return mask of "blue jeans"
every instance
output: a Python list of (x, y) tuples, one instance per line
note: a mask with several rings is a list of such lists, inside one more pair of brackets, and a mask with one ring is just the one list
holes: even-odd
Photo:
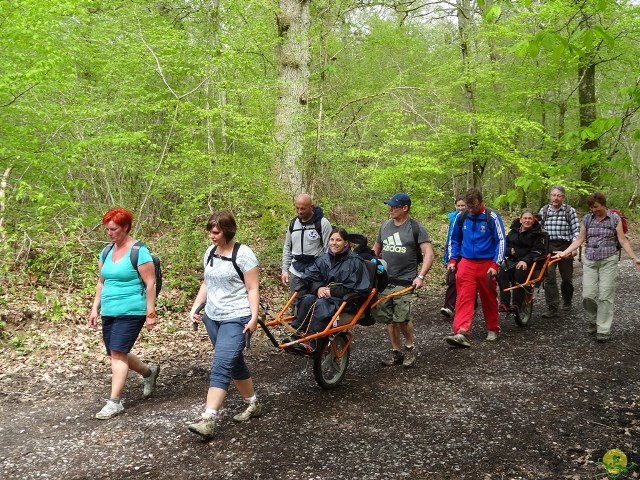
[(245, 380), (251, 377), (243, 356), (243, 349), (245, 345), (245, 336), (243, 331), (251, 316), (242, 317), (222, 322), (212, 320), (204, 314), (203, 321), (210, 339), (214, 348), (214, 353), (212, 367), (210, 375), (210, 386), (227, 390), (231, 380)]

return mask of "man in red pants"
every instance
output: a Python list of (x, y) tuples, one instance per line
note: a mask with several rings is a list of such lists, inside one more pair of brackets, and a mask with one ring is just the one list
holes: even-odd
[(468, 211), (458, 215), (449, 244), (449, 262), (446, 269), (456, 271), (456, 283), (457, 297), (453, 327), (454, 334), (445, 338), (446, 342), (452, 346), (466, 348), (471, 346), (469, 339), (475, 308), (476, 295), (479, 294), (487, 330), (487, 341), (496, 341), (499, 331), (499, 316), (497, 299), (496, 278), (499, 264), (503, 261), (506, 247), (506, 235), (502, 219), (498, 213), (485, 207), (481, 191), (472, 187), (465, 196)]

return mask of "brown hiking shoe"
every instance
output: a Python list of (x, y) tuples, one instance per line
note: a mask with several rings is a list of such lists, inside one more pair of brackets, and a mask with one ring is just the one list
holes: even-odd
[(404, 368), (411, 368), (415, 365), (416, 361), (415, 347), (409, 347), (411, 348), (406, 347), (405, 350), (404, 358), (403, 363), (402, 362)]
[(391, 366), (403, 364), (404, 356), (400, 351), (395, 350), (392, 350), (391, 354), (381, 362), (383, 366)]

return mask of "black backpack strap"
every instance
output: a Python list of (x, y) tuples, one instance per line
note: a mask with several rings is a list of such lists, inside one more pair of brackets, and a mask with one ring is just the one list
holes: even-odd
[(142, 242), (136, 241), (132, 247), (130, 255), (130, 259), (132, 266), (138, 275), (138, 276), (143, 288), (143, 291), (147, 288), (139, 272), (138, 268), (139, 252), (141, 247), (146, 245)]
[(322, 218), (325, 218), (323, 217), (322, 217), (316, 221), (315, 224), (315, 228), (320, 238), (321, 244), (324, 245), (323, 239), (322, 228)]
[(461, 228), (469, 213), (468, 210), (464, 210), (459, 216), (456, 223), (459, 228)]
[[(325, 217), (321, 217), (315, 221), (314, 224), (314, 228), (317, 232), (320, 238), (321, 242), (322, 242), (323, 238), (322, 227), (322, 219)], [(290, 222), (289, 226), (289, 230), (290, 234), (292, 234), (294, 230), (294, 226), (295, 222), (298, 218), (299, 217), (294, 217)], [(298, 229), (303, 231), (305, 230), (304, 226), (305, 225), (300, 222), (302, 228)]]
[(548, 204), (543, 207), (543, 216), (542, 214), (543, 225), (545, 224), (548, 216), (548, 213), (550, 205)]
[(242, 282), (244, 283), (244, 275), (237, 263), (237, 257), (238, 251), (241, 245), (239, 242), (236, 242), (233, 247), (232, 254), (231, 258), (222, 256), (216, 255), (217, 246), (214, 245), (207, 259), (206, 263), (212, 266), (213, 258), (216, 257), (222, 260), (232, 262), (232, 264)]
[(409, 217), (410, 223), (412, 230), (415, 246), (419, 246), (418, 240), (419, 232), (419, 226), (417, 222), (411, 217)]
[(486, 207), (485, 208), (485, 212), (487, 224), (490, 231), (493, 231), (494, 229), (492, 217), (491, 218), (492, 211), (490, 208)]
[(138, 272), (138, 268), (139, 252), (141, 247), (144, 246), (144, 242), (136, 241), (132, 247), (131, 249), (130, 258), (131, 263), (135, 271)]
[[(565, 215), (565, 219), (568, 225), (571, 226), (571, 215), (570, 211), (571, 207), (570, 206), (565, 204), (565, 208), (564, 211)], [(545, 224), (548, 216), (548, 212), (550, 207), (550, 204), (548, 204), (543, 207), (542, 221), (543, 225)]]
[[(321, 217), (314, 222), (314, 228), (318, 234), (321, 244), (324, 246), (322, 227), (322, 219), (325, 217)], [(294, 226), (296, 220), (299, 220), (297, 216), (292, 218), (289, 225), (289, 230), (290, 236), (294, 232)], [(304, 227), (308, 224), (304, 224), (300, 221), (301, 228), (295, 230), (296, 231), (301, 231), (303, 232), (308, 229)], [(304, 240), (301, 236), (301, 247), (302, 247)]]
[(218, 246), (214, 245), (207, 259), (206, 264), (212, 266), (212, 262), (215, 255), (216, 249), (217, 251), (217, 247)]
[(231, 260), (233, 265), (241, 280), (244, 284), (244, 275), (237, 263), (237, 255), (241, 244), (238, 242), (236, 242), (233, 248)]
[[(485, 212), (486, 222), (490, 231), (494, 231), (493, 221), (491, 217), (492, 210), (485, 206)], [(464, 222), (469, 214), (468, 210), (464, 210), (459, 216), (456, 223), (459, 228), (462, 228)], [(471, 220), (475, 222), (474, 218)]]
[(589, 213), (588, 215), (587, 213), (587, 220), (585, 223), (585, 229), (587, 230), (589, 229), (594, 217), (594, 215), (593, 213)]
[(101, 258), (101, 263), (102, 261), (103, 265), (109, 253), (113, 248), (115, 244), (112, 242), (111, 242), (103, 248), (100, 258)]

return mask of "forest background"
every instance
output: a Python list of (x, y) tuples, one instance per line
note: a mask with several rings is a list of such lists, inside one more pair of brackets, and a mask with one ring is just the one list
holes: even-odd
[(452, 209), (454, 197), (480, 185), (488, 204), (503, 211), (507, 220), (525, 206), (536, 209), (547, 202), (549, 186), (559, 182), (569, 188), (569, 202), (582, 207), (585, 194), (599, 188), (630, 217), (638, 201), (640, 154), (640, 8), (636, 1), (589, 0), (517, 1), (217, 0), (5, 0), (0, 3), (0, 329), (3, 347), (36, 349), (24, 324), (33, 321), (84, 323), (95, 290), (97, 256), (106, 241), (100, 218), (112, 206), (124, 206), (135, 212), (134, 237), (146, 241), (163, 262), (165, 282), (158, 315), (184, 314), (197, 290), (202, 255), (208, 241), (203, 228), (212, 210), (233, 209), (239, 223), (238, 239), (257, 251), (263, 268), (261, 281), (266, 295), (283, 295), (279, 282), (281, 246), (296, 192), (310, 192), (332, 222), (373, 237), (388, 213), (383, 201), (398, 190), (412, 194), (412, 215), (429, 227), (437, 254), (441, 253), (445, 212)]

